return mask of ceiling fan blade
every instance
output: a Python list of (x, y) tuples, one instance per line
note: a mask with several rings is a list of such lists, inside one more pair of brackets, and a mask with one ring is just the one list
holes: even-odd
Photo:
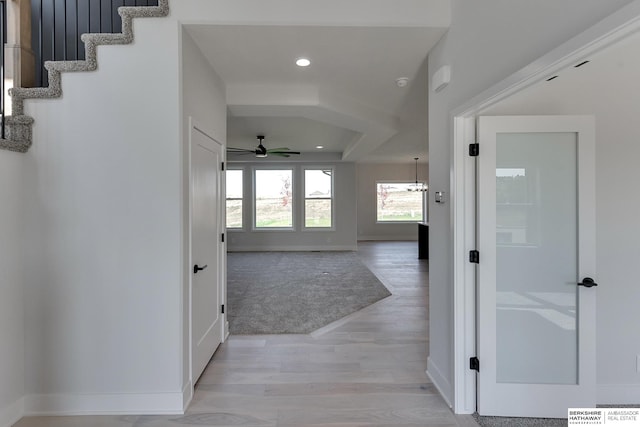
[(227, 147), (227, 152), (236, 153), (255, 153), (255, 150), (249, 149), (238, 148), (232, 147)]
[(229, 147), (227, 148), (227, 152), (234, 155), (247, 154), (254, 154), (256, 157), (261, 158), (266, 157), (270, 154), (275, 156), (284, 157), (289, 157), (294, 154), (298, 155), (302, 153), (296, 151), (292, 151), (287, 147), (280, 147), (276, 148), (268, 149), (263, 145), (264, 137), (263, 135), (258, 135), (257, 138), (260, 144), (253, 150), (241, 148)]
[(298, 155), (302, 153), (294, 151), (273, 151), (269, 150), (268, 153), (271, 154), (294, 154)]

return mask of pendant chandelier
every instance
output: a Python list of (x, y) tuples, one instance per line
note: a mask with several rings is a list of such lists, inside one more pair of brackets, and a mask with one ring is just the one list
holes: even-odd
[(419, 158), (417, 156), (415, 159), (414, 157), (415, 163), (415, 184), (410, 185), (407, 189), (408, 191), (419, 192), (424, 192), (428, 191), (428, 186), (422, 182), (418, 183), (418, 162)]

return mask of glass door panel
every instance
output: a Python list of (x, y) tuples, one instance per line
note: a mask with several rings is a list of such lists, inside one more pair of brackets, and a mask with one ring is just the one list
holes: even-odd
[(498, 133), (496, 139), (496, 377), (497, 383), (577, 384), (577, 280), (578, 276), (577, 221), (577, 140), (575, 132), (559, 133)]

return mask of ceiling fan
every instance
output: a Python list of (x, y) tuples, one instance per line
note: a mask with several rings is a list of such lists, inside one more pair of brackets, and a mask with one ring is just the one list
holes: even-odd
[(256, 157), (261, 158), (267, 157), (270, 154), (276, 156), (285, 157), (289, 157), (293, 154), (298, 155), (301, 153), (296, 151), (291, 151), (289, 148), (283, 147), (271, 149), (267, 149), (263, 144), (263, 140), (266, 138), (262, 135), (258, 135), (257, 138), (259, 141), (259, 145), (254, 149), (247, 149), (230, 147), (226, 148), (228, 153), (241, 155), (244, 154), (254, 154)]

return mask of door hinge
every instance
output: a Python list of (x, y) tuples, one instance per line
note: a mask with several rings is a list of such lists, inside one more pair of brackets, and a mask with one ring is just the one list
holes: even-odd
[(479, 155), (479, 143), (473, 143), (469, 144), (469, 155), (474, 157)]
[(221, 306), (221, 313), (224, 314), (225, 312), (225, 306), (223, 303)]
[(224, 171), (225, 171), (225, 162), (221, 162), (221, 170)]
[(479, 359), (476, 357), (471, 357), (470, 359), (470, 363), (469, 368), (478, 372), (479, 372), (480, 364)]
[(477, 250), (471, 250), (469, 254), (469, 262), (478, 264), (479, 262), (479, 251)]
[(221, 235), (221, 242), (224, 243), (225, 241), (225, 235), (223, 232)]

